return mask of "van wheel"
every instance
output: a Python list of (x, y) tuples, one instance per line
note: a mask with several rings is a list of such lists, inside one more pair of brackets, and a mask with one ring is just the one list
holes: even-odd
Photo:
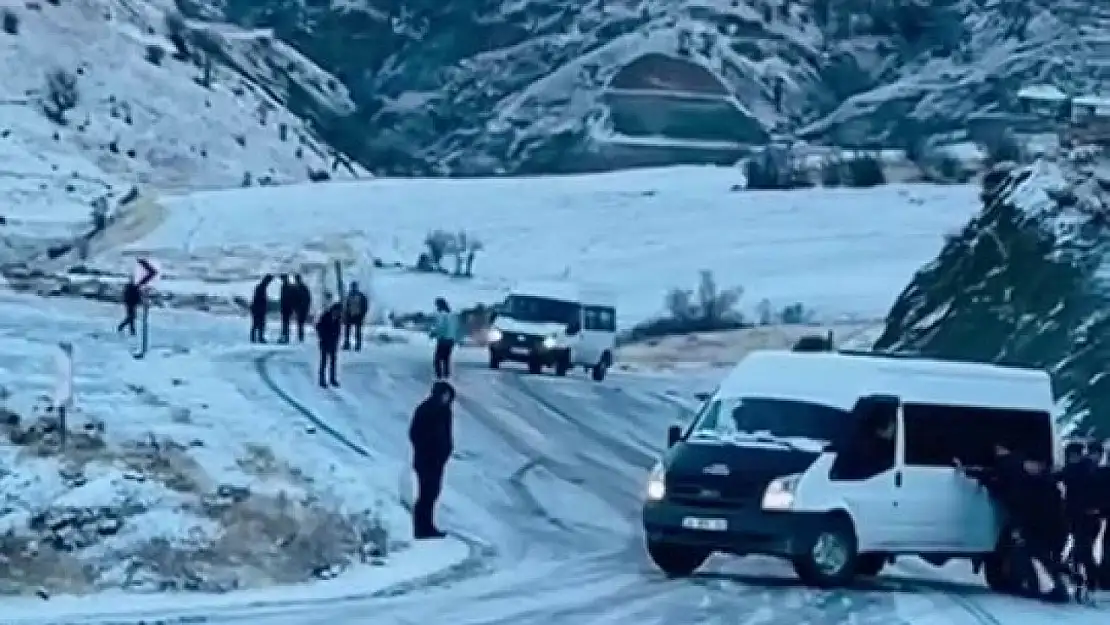
[(542, 373), (543, 367), (542, 361), (538, 358), (531, 358), (528, 363), (528, 369), (529, 373), (534, 374), (538, 374)]
[(611, 357), (607, 351), (602, 356), (600, 362), (592, 367), (591, 372), (591, 376), (592, 380), (599, 382), (603, 381), (606, 375), (608, 369), (611, 364)]
[(556, 359), (554, 367), (555, 376), (565, 376), (570, 368), (571, 364), (569, 351), (563, 351)]
[(498, 353), (494, 350), (492, 348), (489, 352), (489, 367), (492, 369), (497, 369), (501, 366), (502, 359)]
[(829, 517), (825, 524), (817, 531), (809, 552), (793, 559), (794, 568), (799, 578), (806, 584), (822, 588), (831, 588), (845, 586), (855, 575), (859, 556), (857, 549), (857, 540), (851, 522), (842, 516), (835, 515)]
[(657, 541), (647, 540), (647, 549), (649, 556), (655, 565), (669, 577), (685, 577), (692, 574), (708, 559), (710, 551), (693, 547), (688, 547)]
[(886, 565), (887, 559), (885, 555), (869, 553), (859, 555), (856, 564), (856, 574), (860, 576), (871, 577), (878, 576)]

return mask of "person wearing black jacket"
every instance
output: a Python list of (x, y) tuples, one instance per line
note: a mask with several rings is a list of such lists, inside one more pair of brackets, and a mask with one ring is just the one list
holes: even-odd
[(413, 449), (413, 468), (418, 482), (418, 493), (413, 509), (414, 535), (416, 539), (441, 538), (447, 535), (438, 529), (434, 521), (434, 508), (442, 490), (445, 468), (453, 450), (453, 423), (452, 404), (455, 397), (455, 390), (448, 382), (440, 380), (433, 384), (430, 395), (415, 410), (409, 430), (409, 436)]
[(136, 333), (136, 329), (135, 325), (138, 306), (141, 304), (142, 298), (141, 290), (132, 277), (124, 287), (122, 295), (122, 300), (125, 310), (125, 316), (117, 328), (117, 332), (122, 332), (125, 328), (129, 329), (130, 335), (135, 337)]
[(351, 350), (351, 335), (353, 329), (355, 334), (355, 351), (361, 351), (363, 328), (368, 311), (368, 297), (360, 291), (357, 282), (352, 282), (347, 296), (344, 302), (344, 331), (343, 350)]
[[(1012, 563), (1016, 568), (1012, 574), (1018, 586), (1015, 590), (1024, 594), (1059, 602), (1068, 600), (1068, 592), (1063, 578), (1064, 568), (1060, 560), (1067, 534), (1063, 500), (1056, 479), (1043, 462), (1022, 458), (1002, 445), (996, 445), (994, 459), (990, 466), (965, 468), (957, 464), (968, 476), (980, 482), (1009, 516), (1017, 544)], [(1041, 594), (1039, 581), (1033, 561), (1039, 561), (1053, 580), (1053, 587), (1047, 595)]]
[(306, 322), (311, 308), (311, 294), (309, 289), (304, 283), (299, 273), (294, 276), (294, 282), (293, 286), (295, 297), (294, 301), (295, 305), (293, 311), (297, 328), (298, 341), (303, 343), (305, 337), (304, 328)]
[(290, 328), (292, 319), (296, 305), (296, 299), (297, 295), (294, 286), (290, 281), (288, 275), (282, 274), (280, 278), (279, 306), (280, 318), (280, 343), (289, 343), (290, 339)]
[(329, 384), (334, 387), (339, 387), (337, 376), (337, 357), (342, 321), (342, 307), (340, 302), (334, 302), (322, 313), (315, 326), (318, 338), (320, 355), (318, 377), (321, 388), (328, 388)]
[(268, 289), (273, 280), (273, 275), (267, 273), (255, 288), (250, 306), (250, 310), (252, 322), (251, 326), (250, 341), (253, 343), (266, 343), (265, 332), (267, 315), (269, 306)]
[(1065, 445), (1065, 465), (1058, 476), (1065, 489), (1065, 508), (1072, 545), (1072, 559), (1077, 566), (1088, 591), (1095, 591), (1099, 586), (1094, 550), (1102, 523), (1100, 516), (1101, 494), (1099, 468), (1088, 455), (1086, 445), (1081, 442), (1073, 442)]

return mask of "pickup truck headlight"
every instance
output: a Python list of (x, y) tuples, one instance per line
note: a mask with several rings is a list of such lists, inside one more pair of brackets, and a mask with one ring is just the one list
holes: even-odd
[(665, 471), (662, 462), (657, 462), (651, 471), (649, 475), (646, 487), (646, 496), (649, 501), (660, 501), (666, 496), (665, 477)]
[(796, 491), (801, 475), (795, 474), (776, 478), (769, 483), (763, 495), (761, 505), (762, 509), (772, 511), (791, 510), (794, 504)]
[(503, 337), (502, 333), (497, 327), (493, 327), (488, 330), (487, 335), (487, 343), (496, 343), (500, 341)]
[(545, 349), (552, 349), (556, 347), (558, 343), (555, 337), (551, 336), (547, 336), (549, 337), (544, 338), (542, 344)]

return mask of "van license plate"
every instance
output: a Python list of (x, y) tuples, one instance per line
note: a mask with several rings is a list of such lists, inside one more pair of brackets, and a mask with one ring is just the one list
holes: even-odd
[(727, 520), (723, 519), (692, 517), (683, 517), (682, 526), (687, 529), (707, 531), (727, 531)]
[(528, 355), (531, 351), (525, 347), (514, 347), (510, 350), (512, 354), (521, 355)]

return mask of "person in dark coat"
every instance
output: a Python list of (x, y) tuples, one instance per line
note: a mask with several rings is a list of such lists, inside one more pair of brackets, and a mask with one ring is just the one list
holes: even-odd
[[(1063, 576), (1065, 568), (1060, 559), (1067, 535), (1067, 527), (1063, 500), (1056, 478), (1043, 462), (1023, 458), (1002, 445), (996, 445), (994, 459), (990, 466), (959, 468), (982, 484), (1010, 518), (1017, 546), (1014, 551), (1013, 564), (1016, 568), (1012, 574), (1018, 585), (1017, 591), (1030, 596), (1060, 602), (1068, 600), (1068, 592)], [(1039, 562), (1052, 579), (1053, 587), (1046, 595), (1042, 593), (1034, 562)]]
[(413, 510), (414, 534), (416, 539), (441, 538), (447, 534), (438, 529), (434, 521), (434, 508), (442, 490), (445, 468), (453, 450), (453, 421), (452, 406), (455, 396), (455, 390), (448, 382), (440, 380), (433, 383), (430, 395), (415, 410), (408, 434), (413, 448), (413, 468), (417, 478), (418, 492)]
[(319, 366), (319, 385), (323, 388), (328, 388), (329, 384), (334, 387), (339, 387), (337, 375), (337, 355), (342, 323), (342, 306), (340, 302), (334, 302), (320, 316), (315, 325), (318, 338), (320, 355)]
[(268, 288), (273, 280), (273, 275), (267, 273), (255, 288), (250, 306), (251, 320), (252, 318), (250, 339), (252, 343), (266, 343), (265, 333), (266, 325), (266, 319), (269, 305), (268, 292)]
[(128, 329), (131, 336), (136, 336), (136, 329), (135, 325), (138, 307), (141, 303), (142, 299), (141, 289), (132, 277), (124, 287), (122, 295), (122, 300), (125, 310), (125, 317), (117, 327), (117, 332), (122, 332), (125, 328)]
[(297, 328), (298, 341), (303, 342), (305, 337), (304, 328), (306, 322), (311, 308), (312, 299), (310, 290), (304, 283), (300, 274), (295, 274), (293, 287), (295, 296), (294, 314)]
[(360, 291), (357, 282), (352, 282), (344, 303), (344, 335), (343, 350), (351, 350), (351, 334), (353, 328), (355, 335), (355, 351), (361, 351), (363, 326), (368, 312), (368, 300), (365, 294)]
[(290, 281), (288, 275), (282, 274), (280, 278), (279, 307), (281, 328), (279, 342), (287, 344), (290, 340), (290, 327), (296, 304), (296, 292), (294, 286)]
[(1088, 447), (1088, 456), (1096, 467), (1096, 477), (1098, 486), (1099, 512), (1100, 519), (1104, 526), (1100, 546), (1101, 560), (1098, 567), (1098, 586), (1102, 589), (1110, 589), (1110, 465), (1106, 462), (1107, 447), (1106, 442), (1100, 440), (1091, 442)]
[(1081, 442), (1072, 442), (1065, 446), (1065, 467), (1060, 471), (1059, 478), (1065, 489), (1065, 508), (1070, 535), (1072, 539), (1072, 560), (1077, 567), (1087, 591), (1097, 590), (1099, 583), (1095, 558), (1095, 545), (1103, 522), (1100, 517), (1101, 491), (1099, 468), (1088, 455), (1087, 446)]

